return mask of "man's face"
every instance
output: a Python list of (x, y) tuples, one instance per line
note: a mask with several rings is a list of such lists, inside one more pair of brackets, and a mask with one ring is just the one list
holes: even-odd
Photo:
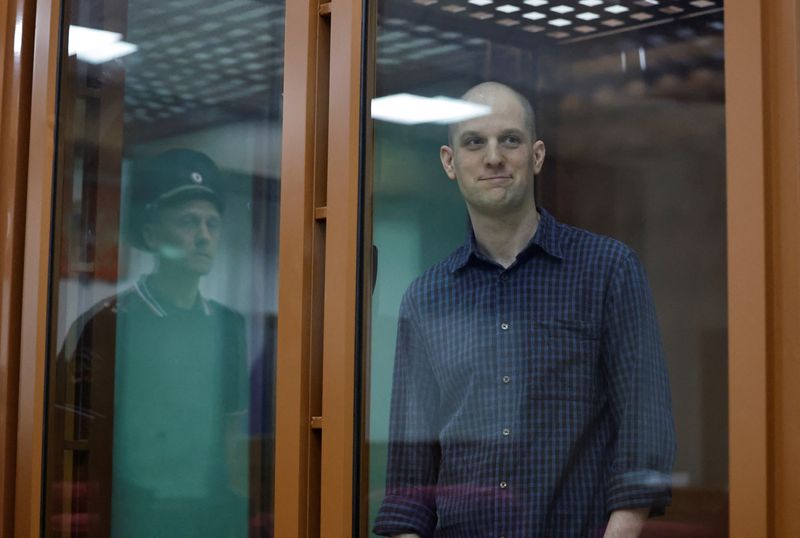
[(182, 272), (196, 276), (202, 276), (210, 271), (218, 245), (221, 219), (218, 209), (212, 202), (204, 199), (191, 199), (186, 201), (168, 205), (158, 209), (152, 221), (144, 226), (144, 236), (148, 245), (159, 257), (162, 263), (168, 264)]
[(456, 127), (451, 142), (452, 146), (443, 146), (440, 151), (440, 157), (445, 171), (449, 178), (456, 181), (471, 213), (497, 217), (514, 212), (535, 210), (533, 187), (534, 175), (540, 171), (544, 158), (545, 150), (543, 142), (533, 140), (523, 107), (512, 93), (500, 90), (479, 96), (474, 100), (492, 107), (488, 115), (463, 122)]

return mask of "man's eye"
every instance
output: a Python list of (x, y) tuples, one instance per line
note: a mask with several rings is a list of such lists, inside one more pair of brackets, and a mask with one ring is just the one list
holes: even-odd
[(481, 145), (483, 141), (481, 138), (476, 137), (472, 137), (465, 140), (465, 146), (470, 147), (476, 147)]
[(503, 138), (503, 143), (509, 145), (519, 145), (521, 142), (521, 138), (515, 135), (509, 135)]

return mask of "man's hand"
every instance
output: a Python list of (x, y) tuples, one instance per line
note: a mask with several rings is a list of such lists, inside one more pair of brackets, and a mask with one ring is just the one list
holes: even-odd
[(638, 538), (649, 513), (649, 508), (643, 508), (639, 509), (633, 509), (619, 510), (612, 512), (608, 525), (604, 534), (604, 538)]

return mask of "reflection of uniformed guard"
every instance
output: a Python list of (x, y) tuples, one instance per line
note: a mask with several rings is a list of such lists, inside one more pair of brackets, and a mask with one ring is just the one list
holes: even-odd
[(209, 272), (217, 250), (223, 206), (223, 175), (207, 156), (190, 150), (173, 150), (135, 164), (131, 194), (132, 218), (127, 230), (130, 244), (154, 254), (155, 270), (142, 278), (131, 288), (99, 304), (74, 324), (59, 356), (51, 451), (51, 472), (56, 471), (59, 495), (65, 502), (68, 489), (72, 506), (52, 514), (51, 529), (64, 528), (63, 513), (76, 511), (76, 499), (87, 501), (82, 513), (69, 524), (82, 535), (124, 537), (237, 537), (246, 535), (248, 462), (245, 436), (249, 393), (243, 316), (201, 295), (198, 286), (200, 278)]

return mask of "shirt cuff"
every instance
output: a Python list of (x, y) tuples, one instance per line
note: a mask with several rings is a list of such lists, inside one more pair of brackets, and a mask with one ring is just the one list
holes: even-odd
[(657, 471), (649, 470), (640, 470), (627, 472), (613, 477), (609, 485), (608, 491), (607, 510), (609, 514), (617, 510), (639, 508), (650, 508), (650, 517), (663, 515), (666, 507), (671, 503), (671, 479), (670, 475)]
[(373, 532), (378, 535), (387, 536), (406, 533), (415, 533), (425, 538), (433, 535), (437, 522), (437, 515), (430, 507), (417, 501), (405, 497), (387, 496), (384, 500), (375, 521)]

